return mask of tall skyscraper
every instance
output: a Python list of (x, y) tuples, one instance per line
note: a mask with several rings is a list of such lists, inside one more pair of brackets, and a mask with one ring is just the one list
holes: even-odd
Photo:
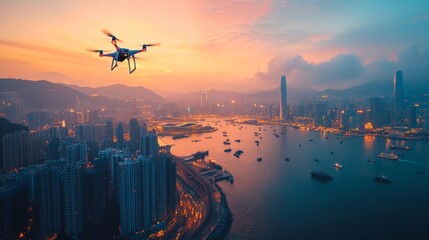
[(286, 120), (288, 117), (287, 97), (287, 92), (286, 77), (284, 76), (281, 77), (281, 82), (280, 89), (281, 93), (280, 110), (280, 117), (282, 120)]
[(393, 108), (394, 114), (394, 120), (396, 125), (401, 124), (402, 124), (403, 112), (404, 97), (403, 86), (403, 76), (402, 71), (396, 71), (394, 78), (394, 110)]
[(131, 151), (135, 151), (138, 149), (140, 141), (140, 132), (139, 123), (137, 119), (133, 118), (134, 119), (130, 119), (130, 147)]
[(206, 107), (207, 103), (207, 92), (205, 91), (201, 91), (200, 94), (200, 106), (202, 107)]
[(111, 147), (113, 142), (113, 138), (114, 134), (113, 129), (113, 123), (110, 119), (106, 121), (105, 128), (104, 143), (105, 147)]
[(149, 171), (150, 169), (148, 160), (141, 156), (136, 160), (132, 160), (128, 158), (121, 162), (120, 161), (118, 166), (119, 178), (119, 199), (121, 234), (126, 237), (132, 237), (138, 230), (147, 229), (150, 225), (150, 208), (148, 208), (150, 200), (148, 176), (150, 176)]
[(116, 132), (117, 146), (120, 150), (121, 149), (124, 147), (124, 132), (123, 125), (122, 123), (118, 123), (117, 125)]
[(159, 146), (158, 142), (157, 137), (153, 132), (150, 133), (144, 136), (142, 136), (141, 140), (141, 144), (140, 148), (141, 154), (142, 155), (145, 157), (149, 156), (150, 155), (157, 157), (159, 150)]
[(84, 228), (84, 217), (82, 197), (82, 180), (83, 166), (79, 164), (75, 164), (67, 163), (67, 165), (64, 169), (63, 173), (64, 183), (63, 189), (64, 195), (64, 222), (65, 230), (66, 234), (73, 238), (76, 237), (83, 232)]

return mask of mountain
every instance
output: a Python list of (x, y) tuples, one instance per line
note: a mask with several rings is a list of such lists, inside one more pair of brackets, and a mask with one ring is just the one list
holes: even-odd
[(96, 94), (107, 97), (125, 100), (130, 100), (134, 98), (139, 98), (146, 101), (159, 103), (164, 102), (163, 97), (152, 91), (142, 86), (137, 87), (127, 86), (123, 84), (118, 84), (102, 87), (93, 88), (87, 87), (83, 87), (75, 85), (67, 85), (63, 84), (63, 85), (74, 89), (81, 92), (89, 95)]
[(60, 84), (56, 84), (45, 80), (35, 81), (16, 79), (0, 79), (0, 91), (4, 92), (9, 91), (14, 91), (18, 93), (22, 99), (24, 99), (26, 106), (35, 109), (61, 109), (74, 106), (76, 105), (76, 97), (79, 97), (80, 101), (83, 103), (96, 106), (105, 106), (116, 107), (125, 106), (125, 102), (100, 96), (93, 97), (76, 90)]
[[(388, 97), (393, 95), (393, 81), (370, 81), (365, 83), (345, 89), (341, 90), (333, 89), (328, 89), (321, 91), (316, 94), (318, 96), (328, 95), (329, 96), (338, 97), (348, 99), (364, 98), (375, 97), (383, 96)], [(405, 96), (410, 96), (421, 95), (429, 92), (429, 83), (421, 82), (404, 82), (404, 92)]]
[[(245, 102), (266, 102), (264, 103), (279, 102), (280, 100), (280, 86), (274, 89), (261, 91), (253, 93), (240, 93), (236, 92), (213, 89), (207, 91), (207, 96), (210, 101), (217, 101), (222, 102), (226, 101), (235, 100)], [(160, 90), (153, 90), (157, 93), (163, 97), (168, 101), (199, 101), (201, 92), (193, 92), (187, 93), (171, 92)], [(310, 88), (300, 87), (291, 87), (288, 91), (288, 100), (296, 99), (309, 96), (312, 96), (318, 92)]]

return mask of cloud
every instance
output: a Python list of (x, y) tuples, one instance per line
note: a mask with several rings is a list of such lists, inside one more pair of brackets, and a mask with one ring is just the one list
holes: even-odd
[(279, 81), (281, 75), (286, 75), (290, 85), (311, 87), (315, 89), (336, 88), (344, 88), (360, 84), (369, 81), (377, 81), (393, 79), (393, 75), (396, 70), (402, 70), (404, 73), (404, 81), (412, 83), (419, 82), (429, 84), (429, 48), (420, 46), (414, 46), (406, 49), (397, 55), (397, 61), (382, 59), (366, 62), (358, 57), (354, 54), (340, 54), (324, 62), (318, 63), (311, 63), (299, 55), (292, 57), (285, 58), (277, 57), (272, 59), (269, 64), (267, 71), (258, 72), (253, 79), (261, 84), (273, 86), (278, 85)]
[(272, 59), (269, 65), (267, 72), (261, 72), (256, 74), (256, 78), (266, 81), (273, 81), (278, 82), (279, 76), (286, 74), (291, 79), (290, 83), (297, 85), (313, 86), (317, 88), (332, 84), (340, 84), (354, 80), (362, 74), (364, 70), (361, 60), (355, 55), (351, 54), (341, 54), (336, 56), (328, 61), (322, 62), (317, 64), (306, 61), (302, 56), (298, 55), (294, 57), (285, 59), (277, 58)]

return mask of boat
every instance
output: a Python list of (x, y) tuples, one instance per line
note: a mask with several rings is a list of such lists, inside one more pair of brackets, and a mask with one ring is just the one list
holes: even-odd
[(389, 149), (404, 150), (409, 150), (407, 151), (411, 150), (411, 148), (407, 146), (397, 146), (391, 145), (390, 144)]
[(378, 157), (380, 158), (384, 158), (394, 160), (398, 160), (398, 156), (393, 153), (383, 153), (383, 152), (379, 154)]
[(257, 159), (258, 162), (262, 161), (262, 157), (260, 157), (258, 158)]
[(302, 144), (299, 144), (299, 147), (302, 147)]
[(370, 160), (366, 160), (371, 163), (375, 163), (376, 161), (372, 159), (368, 159)]
[(279, 137), (279, 135), (274, 133), (273, 135), (277, 137)]
[(192, 142), (198, 142), (202, 140), (200, 140), (196, 139), (198, 140), (192, 140)]
[(240, 157), (240, 155), (236, 153), (233, 154), (233, 155), (238, 158)]
[(226, 145), (230, 145), (231, 143), (227, 140), (228, 141), (224, 141), (223, 144)]
[(313, 139), (309, 139), (310, 143), (311, 142), (315, 141)]
[(288, 158), (284, 158), (286, 159), (284, 160), (289, 162), (291, 160)]
[(261, 143), (257, 140), (255, 140), (255, 143), (257, 144)]
[(319, 160), (317, 159), (313, 159), (315, 162), (319, 162)]
[(237, 150), (236, 153), (240, 155), (244, 152), (241, 150)]
[(230, 148), (226, 149), (225, 148), (224, 152), (231, 152), (233, 150)]
[(342, 144), (344, 142), (341, 141), (338, 143)]
[(332, 150), (331, 153), (332, 156), (334, 154)]
[(313, 171), (311, 173), (311, 177), (316, 179), (320, 181), (330, 181), (334, 179), (328, 174), (322, 171), (317, 172)]
[(381, 174), (376, 176), (372, 179), (376, 182), (383, 183), (392, 183), (392, 181), (388, 179), (385, 175)]
[(342, 165), (337, 162), (337, 163), (334, 164), (334, 165), (337, 169), (341, 169), (344, 167)]
[(184, 134), (177, 134), (173, 136), (172, 139), (174, 140), (178, 139), (187, 138), (188, 136)]
[(235, 142), (239, 142), (238, 143), (242, 141), (240, 139), (236, 139)]

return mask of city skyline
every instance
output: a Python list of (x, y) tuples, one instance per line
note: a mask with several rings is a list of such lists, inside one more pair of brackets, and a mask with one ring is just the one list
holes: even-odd
[[(331, 87), (344, 88), (368, 81), (387, 80), (393, 71), (400, 69), (407, 73), (408, 81), (425, 81), (429, 71), (425, 64), (428, 60), (429, 19), (427, 15), (429, 4), (425, 1), (415, 1), (411, 3), (404, 1), (378, 1), (360, 1), (344, 3), (339, 1), (293, 1), (268, 0), (264, 1), (205, 2), (151, 1), (144, 4), (136, 1), (128, 2), (124, 5), (133, 6), (130, 11), (117, 13), (117, 2), (106, 2), (101, 8), (96, 2), (82, 3), (63, 1), (53, 4), (44, 1), (36, 3), (29, 1), (22, 5), (14, 1), (1, 2), (1, 17), (2, 23), (0, 48), (3, 52), (1, 59), (4, 64), (0, 69), (0, 77), (6, 78), (10, 77), (37, 80), (46, 79), (51, 81), (95, 87), (121, 83), (132, 86), (144, 86), (149, 88), (183, 92), (214, 88), (248, 92), (273, 88), (279, 75), (287, 74), (290, 86), (299, 85), (310, 86), (317, 90)], [(151, 42), (161, 42), (161, 47), (153, 48), (142, 55), (136, 72), (130, 75), (126, 66), (122, 64), (111, 73), (108, 60), (86, 52), (87, 48), (113, 49), (109, 39), (99, 31), (106, 27), (126, 42), (121, 47), (138, 48), (136, 44)], [(20, 12), (23, 17), (18, 17), (15, 12)], [(140, 9), (148, 9), (142, 13)]]

